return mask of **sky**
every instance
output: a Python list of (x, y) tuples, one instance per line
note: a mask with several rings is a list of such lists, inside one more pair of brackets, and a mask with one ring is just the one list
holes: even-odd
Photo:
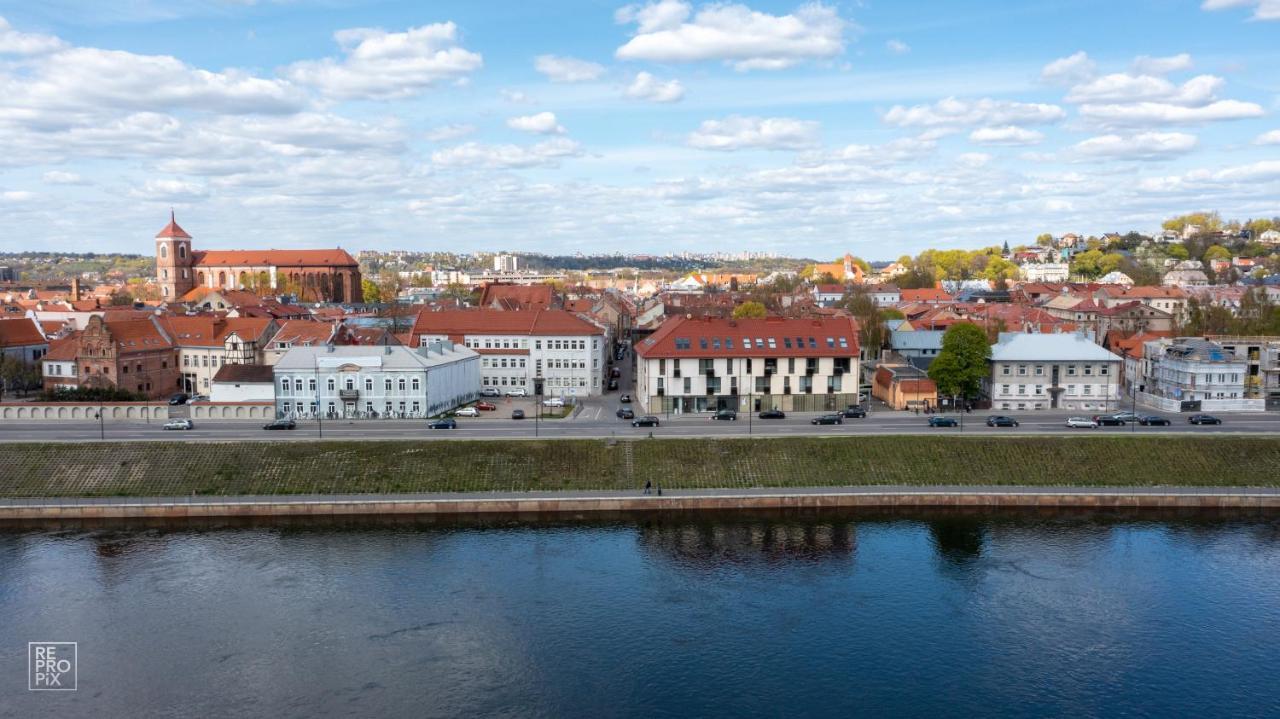
[(543, 2), (300, 0), (0, 0), (0, 251), (46, 250), (150, 253), (171, 209), (199, 248), (330, 247), (432, 251), (521, 251), (555, 253), (769, 252), (790, 256), (892, 259), (924, 249), (1030, 243), (1039, 233), (1154, 231), (1167, 216), (1204, 209), (1241, 219), (1280, 214), (1280, 0), (983, 0), (699, 3), (676, 0), (631, 4), (593, 0)]

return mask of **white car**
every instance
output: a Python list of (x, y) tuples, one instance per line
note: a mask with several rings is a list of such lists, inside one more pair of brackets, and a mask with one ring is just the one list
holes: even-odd
[(490, 397), (497, 397), (501, 394), (499, 390), (495, 387), (486, 387), (481, 390), (481, 396)]
[(542, 404), (547, 407), (563, 407), (565, 403), (563, 399), (558, 397), (552, 397), (544, 400)]
[(476, 417), (480, 416), (480, 412), (475, 406), (470, 406), (468, 407), (464, 407), (455, 411), (453, 415), (461, 417)]
[(194, 426), (192, 420), (188, 419), (173, 419), (166, 422), (163, 426), (163, 430), (191, 430)]
[(528, 391), (524, 388), (513, 388), (509, 389), (505, 392), (505, 396), (510, 397), (524, 397), (528, 396)]
[(1095, 428), (1099, 425), (1093, 420), (1086, 417), (1069, 417), (1066, 422), (1066, 426), (1070, 428)]

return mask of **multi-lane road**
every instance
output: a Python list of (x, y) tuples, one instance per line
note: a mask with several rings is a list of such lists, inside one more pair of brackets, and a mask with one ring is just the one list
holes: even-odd
[(596, 400), (568, 419), (511, 420), (506, 406), (479, 418), (459, 418), (456, 430), (430, 430), (425, 420), (359, 420), (301, 421), (293, 431), (264, 431), (260, 422), (200, 421), (189, 431), (164, 431), (161, 423), (41, 423), (0, 425), (0, 441), (208, 441), (255, 440), (274, 441), (384, 439), (470, 439), (577, 438), (703, 437), (852, 436), (899, 434), (964, 435), (1091, 435), (1114, 434), (1166, 435), (1175, 433), (1280, 435), (1280, 413), (1222, 414), (1223, 425), (1194, 426), (1187, 423), (1186, 415), (1164, 414), (1172, 421), (1170, 426), (1135, 426), (1071, 429), (1064, 426), (1068, 413), (1009, 413), (1021, 422), (1018, 428), (994, 428), (985, 426), (985, 412), (965, 415), (962, 428), (928, 428), (926, 416), (886, 410), (874, 411), (866, 419), (846, 419), (842, 425), (811, 425), (812, 413), (795, 413), (782, 420), (760, 420), (741, 413), (737, 421), (711, 420), (708, 415), (660, 416), (659, 427), (632, 428), (631, 422), (615, 418), (613, 406)]

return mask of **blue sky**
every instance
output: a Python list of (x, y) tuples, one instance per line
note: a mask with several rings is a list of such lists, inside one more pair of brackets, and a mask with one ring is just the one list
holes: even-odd
[(304, 247), (572, 252), (765, 251), (822, 258), (853, 253), (885, 260), (924, 249), (1029, 242), (1039, 232), (1154, 230), (1170, 214), (1212, 208), (1229, 217), (1280, 216), (1280, 0), (1100, 2), (627, 3), (594, 1), (542, 3), (208, 0), (0, 2), (0, 249), (148, 251), (171, 206), (201, 247)]

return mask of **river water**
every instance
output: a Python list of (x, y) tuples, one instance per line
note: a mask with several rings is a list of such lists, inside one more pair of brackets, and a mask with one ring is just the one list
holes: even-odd
[[(1165, 515), (1149, 513), (875, 514), (834, 513), (668, 515), (541, 523), (510, 518), (141, 526), (135, 525), (0, 527), (0, 717), (407, 717), (1142, 716), (1159, 717), (1280, 716), (1280, 516)], [(27, 641), (77, 641), (77, 692), (27, 691)]]

